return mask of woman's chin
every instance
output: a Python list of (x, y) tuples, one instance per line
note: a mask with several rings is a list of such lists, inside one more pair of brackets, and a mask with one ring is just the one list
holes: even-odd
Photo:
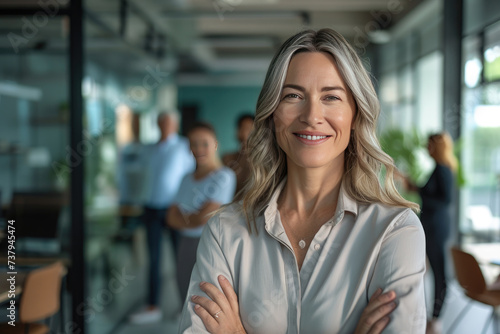
[(205, 166), (209, 164), (210, 160), (210, 159), (207, 158), (209, 157), (198, 157), (200, 158), (196, 158), (196, 162), (197, 166)]
[(318, 160), (316, 159), (311, 159), (309, 160), (301, 161), (297, 161), (297, 164), (296, 162), (297, 167), (308, 169), (314, 169), (323, 167), (327, 165), (327, 162)]
[[(335, 158), (334, 160), (330, 157), (323, 157), (316, 155), (305, 155), (305, 156), (294, 158), (296, 159), (290, 159), (289, 162), (291, 162), (297, 166), (297, 167), (309, 169), (313, 169), (336, 165), (334, 163)], [(338, 159), (341, 157), (337, 158)]]

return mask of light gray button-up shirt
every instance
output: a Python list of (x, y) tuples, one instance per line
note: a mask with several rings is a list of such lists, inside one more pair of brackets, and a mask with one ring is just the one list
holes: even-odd
[(423, 278), (425, 271), (425, 239), (419, 218), (409, 209), (379, 204), (361, 204), (350, 198), (341, 186), (336, 211), (333, 217), (321, 227), (311, 243), (300, 271), (291, 245), (283, 227), (277, 205), (277, 199), (284, 185), (284, 180), (275, 192), (263, 214), (257, 220), (258, 233), (249, 233), (244, 215), (240, 209), (240, 204), (233, 204), (211, 219), (206, 226), (198, 246), (197, 261), (192, 274), (187, 300), (184, 306), (179, 333), (207, 333), (201, 319), (197, 316), (189, 299), (193, 294), (207, 296), (198, 288), (201, 281), (213, 283), (220, 288), (216, 277), (221, 274), (228, 278), (238, 295), (241, 319), (247, 333), (277, 334), (284, 333), (290, 334), (353, 333), (360, 317), (372, 294), (380, 287), (385, 291), (394, 290), (397, 295), (397, 307), (391, 315), (391, 321), (383, 333), (425, 333), (426, 317)]

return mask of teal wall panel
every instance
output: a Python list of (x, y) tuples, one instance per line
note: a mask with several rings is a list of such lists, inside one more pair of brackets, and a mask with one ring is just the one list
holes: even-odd
[(221, 86), (188, 86), (184, 87), (180, 86), (178, 89), (178, 104), (180, 109), (184, 106), (198, 106), (198, 120), (206, 121), (212, 124), (216, 130), (219, 142), (219, 151), (222, 155), (228, 152), (238, 150), (238, 143), (236, 137), (236, 122), (240, 114), (245, 113), (255, 113), (255, 108), (257, 100), (261, 87), (255, 86), (239, 86), (235, 87)]

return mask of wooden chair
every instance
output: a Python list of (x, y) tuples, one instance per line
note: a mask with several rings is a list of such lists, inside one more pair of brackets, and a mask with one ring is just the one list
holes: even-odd
[(49, 332), (50, 328), (45, 324), (38, 322), (52, 316), (58, 312), (60, 308), (61, 281), (65, 271), (64, 267), (61, 262), (57, 262), (48, 266), (42, 267), (29, 272), (24, 282), (23, 289), (20, 300), (20, 305), (18, 309), (19, 315), (19, 322), (16, 322), (14, 327), (6, 323), (0, 325), (0, 333), (5, 334), (23, 333), (36, 334), (44, 334)]
[(492, 315), (487, 320), (483, 328), (482, 333), (485, 333), (491, 321), (493, 320), (494, 332), (498, 334), (497, 323), (498, 320), (496, 315), (495, 308), (500, 305), (500, 290), (489, 289), (487, 285), (477, 260), (470, 254), (465, 252), (458, 248), (454, 247), (451, 250), (453, 260), (457, 279), (460, 285), (464, 290), (466, 296), (470, 298), (470, 300), (454, 321), (452, 322), (452, 326), (448, 331), (448, 333), (453, 333), (453, 329), (458, 325), (458, 322), (468, 310), (472, 304), (472, 301), (476, 301), (488, 305), (492, 307)]

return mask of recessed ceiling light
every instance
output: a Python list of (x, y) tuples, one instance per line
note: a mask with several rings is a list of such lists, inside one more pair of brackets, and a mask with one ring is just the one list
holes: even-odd
[(391, 35), (388, 31), (384, 30), (374, 30), (376, 31), (372, 31), (368, 32), (368, 36), (371, 42), (375, 44), (383, 44), (387, 43), (391, 41)]

